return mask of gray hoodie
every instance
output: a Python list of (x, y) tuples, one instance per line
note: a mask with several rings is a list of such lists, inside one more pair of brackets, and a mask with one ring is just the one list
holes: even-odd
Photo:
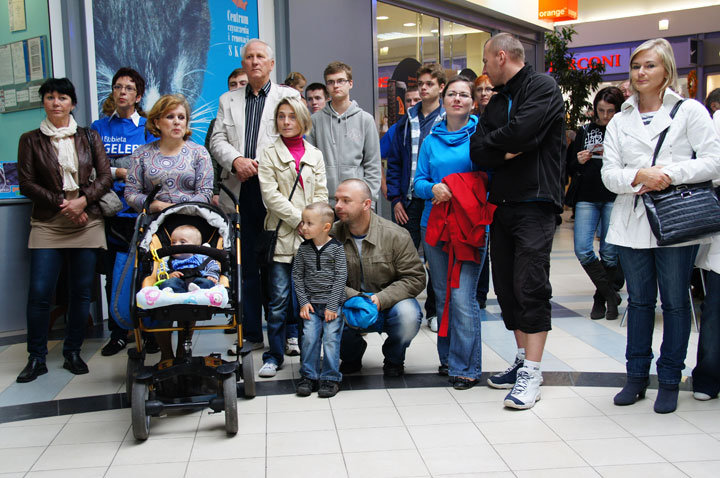
[(306, 140), (322, 151), (326, 167), (327, 184), (329, 196), (334, 204), (334, 193), (339, 183), (346, 179), (355, 178), (364, 179), (368, 184), (373, 196), (373, 201), (377, 200), (380, 189), (381, 177), (381, 163), (379, 141), (379, 137), (373, 116), (361, 109), (353, 100), (351, 105), (344, 114), (338, 115), (328, 102), (324, 108), (312, 115), (313, 126), (311, 132), (306, 136)]

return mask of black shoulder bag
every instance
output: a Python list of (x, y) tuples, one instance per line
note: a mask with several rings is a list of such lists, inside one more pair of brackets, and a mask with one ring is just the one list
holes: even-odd
[[(265, 266), (270, 265), (273, 261), (279, 230), (282, 220), (279, 220), (277, 227), (273, 230), (264, 230), (261, 234), (256, 245), (256, 250), (261, 266)], [(291, 201), (292, 198), (299, 181), (302, 169), (304, 165), (301, 165), (287, 201)]]
[[(701, 183), (672, 185), (661, 191), (646, 192), (642, 196), (650, 226), (659, 246), (667, 246), (694, 240), (720, 232), (720, 203), (710, 180)], [(657, 157), (670, 126), (668, 126), (660, 135), (653, 155), (652, 166), (655, 165)], [(684, 100), (680, 100), (673, 108), (670, 114), (672, 120)]]

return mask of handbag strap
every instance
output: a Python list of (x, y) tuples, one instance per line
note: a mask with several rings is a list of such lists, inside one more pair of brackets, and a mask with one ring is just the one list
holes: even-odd
[[(671, 125), (668, 125), (660, 134), (660, 136), (658, 140), (653, 154), (651, 167), (655, 165), (657, 157), (666, 136)], [(674, 118), (681, 105), (684, 101), (686, 100), (682, 99), (676, 103), (670, 113), (671, 120)]]
[[(301, 172), (305, 164), (301, 164), (298, 170), (297, 176), (294, 183), (289, 196), (288, 197), (288, 201), (291, 201), (299, 181), (301, 176)], [(275, 231), (276, 235), (279, 231), (279, 230), (282, 220), (279, 220)]]

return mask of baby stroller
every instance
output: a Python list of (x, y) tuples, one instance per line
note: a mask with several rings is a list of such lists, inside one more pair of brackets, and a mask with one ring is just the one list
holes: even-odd
[[(151, 416), (157, 416), (168, 410), (209, 408), (216, 412), (225, 411), (225, 427), (228, 434), (233, 436), (238, 430), (237, 401), (239, 381), (242, 377), (242, 390), (246, 399), (256, 396), (251, 350), (242, 348), (242, 317), (240, 277), (239, 210), (238, 201), (234, 198), (236, 212), (229, 217), (217, 207), (202, 203), (185, 203), (174, 205), (157, 214), (148, 214), (148, 208), (158, 190), (157, 188), (147, 199), (137, 219), (131, 248), (132, 272), (125, 278), (131, 280), (129, 314), (132, 319), (136, 348), (128, 350), (126, 386), (132, 409), (132, 427), (135, 438), (142, 441), (148, 438)], [(202, 254), (218, 261), (222, 267), (218, 287), (200, 290), (201, 294), (171, 294), (167, 289), (162, 291), (162, 258), (181, 253)], [(207, 356), (192, 356), (192, 330), (228, 329), (237, 327), (237, 343), (234, 362), (223, 360), (220, 353), (213, 353)], [(179, 350), (178, 358), (162, 361), (155, 365), (146, 365), (141, 336), (142, 332), (178, 332)], [(170, 246), (170, 235), (175, 227), (188, 223), (199, 229), (202, 235), (203, 246)], [(232, 322), (222, 325), (200, 325), (211, 320), (216, 313), (232, 317)], [(178, 302), (168, 303), (171, 299), (150, 303), (145, 298), (162, 292)], [(224, 192), (233, 197), (229, 190), (223, 187)], [(210, 299), (203, 303), (203, 294)]]

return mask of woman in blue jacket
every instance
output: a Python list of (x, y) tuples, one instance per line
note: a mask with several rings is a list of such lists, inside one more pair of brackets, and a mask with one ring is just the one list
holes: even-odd
[[(476, 116), (470, 114), (473, 107), (475, 94), (473, 82), (462, 76), (456, 76), (447, 83), (442, 94), (446, 115), (446, 119), (437, 124), (421, 146), (414, 181), (414, 192), (426, 202), (421, 221), (423, 245), (433, 279), (438, 319), (442, 316), (446, 300), (450, 300), (448, 337), (438, 336), (437, 346), (440, 363), (439, 371), (440, 375), (449, 375), (454, 388), (458, 390), (469, 389), (477, 383), (481, 374), (481, 355), (480, 306), (475, 298), (478, 281), (483, 263), (464, 262), (461, 270), (460, 287), (451, 289), (451, 296), (446, 298), (446, 284), (449, 256), (442, 248), (442, 242), (432, 247), (425, 240), (428, 221), (433, 205), (451, 200), (452, 192), (441, 180), (450, 174), (469, 172), (476, 169), (470, 158), (470, 138), (475, 131), (478, 120)], [(485, 258), (485, 250), (480, 256)]]

